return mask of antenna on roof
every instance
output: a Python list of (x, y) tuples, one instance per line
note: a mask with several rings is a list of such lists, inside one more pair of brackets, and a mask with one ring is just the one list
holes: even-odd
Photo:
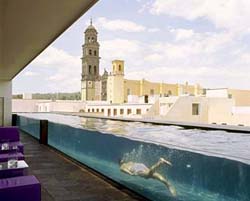
[(90, 25), (92, 25), (92, 16), (90, 19)]

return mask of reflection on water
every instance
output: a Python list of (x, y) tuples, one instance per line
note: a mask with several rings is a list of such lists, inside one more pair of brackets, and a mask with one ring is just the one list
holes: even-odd
[(105, 133), (109, 133), (139, 140), (152, 142), (164, 145), (172, 148), (177, 147), (184, 150), (191, 150), (191, 151), (224, 157), (239, 160), (250, 164), (250, 135), (237, 133), (229, 133), (225, 131), (208, 131), (196, 129), (183, 129), (182, 127), (174, 126), (155, 125), (136, 122), (126, 122), (92, 118), (84, 118), (76, 116), (70, 116), (54, 114), (36, 114), (21, 114), (25, 116), (42, 119), (47, 119), (52, 122), (66, 124), (75, 127), (98, 131)]

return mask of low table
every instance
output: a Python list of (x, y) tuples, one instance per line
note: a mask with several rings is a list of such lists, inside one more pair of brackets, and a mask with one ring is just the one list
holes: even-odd
[(2, 179), (0, 179), (0, 195), (1, 201), (41, 201), (41, 185), (37, 179), (33, 176), (20, 176), (22, 177), (17, 177)]
[(28, 167), (29, 167), (25, 161), (24, 160), (21, 160), (17, 161), (17, 167), (8, 167), (8, 162), (6, 162), (0, 163), (0, 178), (8, 178), (12, 177), (23, 176), (28, 175)]

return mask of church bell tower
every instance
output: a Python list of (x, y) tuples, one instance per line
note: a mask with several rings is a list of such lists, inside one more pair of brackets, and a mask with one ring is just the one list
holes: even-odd
[(100, 61), (99, 52), (99, 44), (97, 38), (98, 33), (94, 26), (92, 24), (92, 20), (91, 18), (90, 24), (87, 28), (84, 33), (85, 35), (84, 43), (82, 47), (83, 54), (82, 59), (82, 69), (81, 90), (81, 97), (82, 101), (87, 101), (98, 100), (97, 93), (99, 89), (98, 88), (100, 83), (99, 66), (99, 59)]

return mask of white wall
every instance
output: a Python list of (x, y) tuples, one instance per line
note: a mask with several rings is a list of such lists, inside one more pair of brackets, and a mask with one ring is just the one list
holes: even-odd
[(13, 99), (12, 102), (12, 111), (13, 113), (24, 112), (38, 112), (38, 108), (37, 104), (41, 101), (38, 100), (26, 99)]
[(206, 92), (206, 97), (211, 97), (216, 98), (214, 97), (219, 98), (228, 98), (228, 89), (207, 89)]
[[(103, 115), (105, 116), (109, 116), (114, 117), (112, 116), (125, 117), (140, 117), (143, 115), (145, 115), (152, 106), (152, 104), (106, 104), (104, 105), (86, 105), (86, 111), (92, 113), (98, 113), (97, 110), (98, 110), (100, 114), (103, 108), (104, 112)], [(140, 109), (141, 111), (141, 115), (137, 114), (137, 109)], [(128, 115), (128, 110), (131, 110), (131, 113), (129, 114)], [(121, 109), (123, 109), (123, 114), (119, 113), (121, 112)], [(108, 110), (110, 110), (110, 115), (108, 114)], [(116, 114), (114, 114), (114, 112), (116, 109)]]
[(139, 96), (135, 95), (128, 95), (128, 103), (139, 103)]
[(59, 100), (59, 101), (48, 103), (50, 104), (45, 104), (46, 110), (45, 112), (79, 112), (81, 110), (85, 110), (85, 107), (86, 103), (81, 101), (72, 101), (66, 100), (68, 101), (63, 101)]
[(8, 126), (11, 125), (12, 111), (12, 101), (11, 103), (12, 95), (12, 82), (10, 81), (0, 81), (0, 97), (3, 97), (4, 99), (4, 104), (3, 111), (1, 111), (1, 112), (3, 116), (3, 122), (2, 122), (4, 126)]
[(81, 101), (76, 101), (60, 100), (56, 101), (46, 100), (39, 100), (17, 99), (13, 99), (12, 102), (12, 111), (16, 113), (21, 112), (79, 112), (80, 110), (84, 110), (85, 108), (86, 103)]
[[(169, 97), (170, 102), (169, 103), (173, 103), (165, 115), (161, 116), (164, 119), (171, 121), (179, 121), (188, 122), (207, 123), (208, 121), (208, 99), (203, 97), (185, 96), (180, 96), (174, 103), (174, 101), (173, 97)], [(192, 104), (200, 104), (199, 115), (193, 115), (192, 112)], [(168, 103), (167, 101), (168, 98), (166, 98), (165, 102)]]
[(208, 123), (215, 123), (220, 124), (224, 123), (228, 124), (232, 124), (232, 109), (235, 103), (233, 99), (225, 98), (209, 98), (208, 101)]

